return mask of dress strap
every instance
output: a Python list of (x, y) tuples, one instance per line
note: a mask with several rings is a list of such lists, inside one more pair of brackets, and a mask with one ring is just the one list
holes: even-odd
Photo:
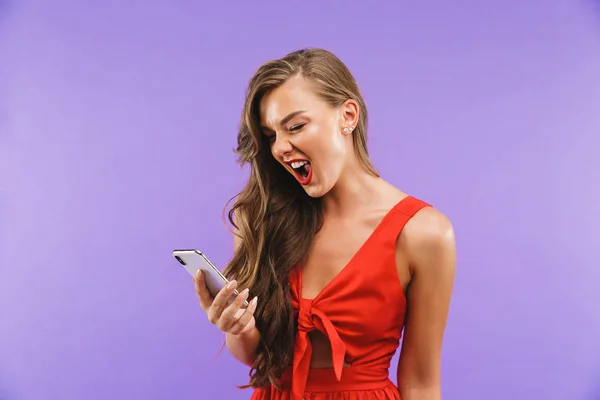
[(384, 241), (392, 240), (394, 245), (397, 239), (407, 222), (419, 211), (427, 207), (431, 207), (431, 205), (419, 199), (412, 196), (408, 196), (403, 199), (393, 208), (385, 222), (385, 225), (381, 227), (381, 232), (379, 232), (379, 237)]

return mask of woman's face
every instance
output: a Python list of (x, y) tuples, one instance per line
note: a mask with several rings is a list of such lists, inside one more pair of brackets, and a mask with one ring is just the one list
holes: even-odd
[(319, 97), (314, 90), (311, 82), (299, 75), (290, 79), (283, 85), (264, 96), (260, 105), (260, 113), (262, 133), (269, 138), (272, 155), (289, 173), (293, 175), (311, 197), (321, 197), (330, 191), (336, 184), (353, 150), (352, 143), (352, 135), (350, 131), (344, 132), (344, 128), (354, 126), (358, 118), (358, 109), (355, 102), (348, 101), (338, 108), (333, 108)]

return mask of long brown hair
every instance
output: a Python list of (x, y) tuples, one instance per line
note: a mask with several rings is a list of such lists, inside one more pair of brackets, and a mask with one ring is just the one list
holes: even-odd
[(250, 178), (227, 215), (242, 240), (232, 259), (225, 269), (225, 275), (238, 281), (238, 287), (249, 287), (251, 296), (259, 296), (255, 313), (256, 325), (263, 339), (257, 350), (256, 359), (250, 371), (250, 384), (243, 387), (264, 387), (270, 384), (277, 386), (277, 380), (292, 361), (295, 332), (295, 319), (290, 297), (289, 278), (292, 269), (305, 261), (314, 238), (321, 227), (323, 218), (321, 199), (308, 196), (297, 180), (272, 157), (269, 144), (260, 130), (260, 103), (265, 94), (280, 86), (293, 76), (300, 75), (316, 84), (317, 94), (333, 107), (339, 107), (350, 98), (358, 103), (360, 111), (359, 120), (353, 133), (354, 150), (360, 162), (371, 174), (378, 174), (369, 160), (366, 142), (367, 110), (357, 84), (347, 67), (331, 52), (321, 49), (305, 49), (293, 52), (280, 59), (267, 62), (259, 68), (249, 82), (237, 140), (236, 152), (242, 165), (250, 163)]

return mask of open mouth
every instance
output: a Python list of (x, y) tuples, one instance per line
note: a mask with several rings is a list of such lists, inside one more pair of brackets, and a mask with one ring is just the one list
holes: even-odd
[(294, 174), (299, 182), (303, 185), (308, 184), (312, 178), (312, 167), (309, 161), (305, 160), (299, 160), (297, 161), (293, 161), (289, 163), (290, 166), (294, 172)]

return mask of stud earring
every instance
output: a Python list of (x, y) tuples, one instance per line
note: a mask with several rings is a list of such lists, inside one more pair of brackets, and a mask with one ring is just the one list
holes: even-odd
[(347, 133), (352, 131), (354, 128), (354, 126), (349, 126), (351, 127), (346, 127), (342, 130)]

